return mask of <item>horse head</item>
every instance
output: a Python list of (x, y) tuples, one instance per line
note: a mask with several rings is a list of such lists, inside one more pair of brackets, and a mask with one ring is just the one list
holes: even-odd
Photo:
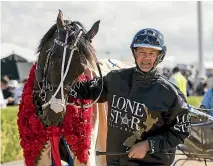
[(77, 21), (65, 20), (64, 21), (63, 14), (60, 9), (57, 18), (57, 23), (53, 25), (41, 40), (37, 51), (39, 54), (36, 69), (36, 79), (34, 82), (34, 103), (37, 109), (37, 114), (40, 118), (42, 122), (45, 126), (58, 126), (62, 124), (63, 120), (66, 110), (66, 105), (69, 87), (73, 84), (80, 74), (81, 75), (84, 71), (84, 67), (90, 65), (93, 69), (95, 65), (95, 51), (91, 44), (93, 37), (97, 34), (99, 27), (99, 21), (93, 24), (92, 28), (87, 32), (81, 23)]

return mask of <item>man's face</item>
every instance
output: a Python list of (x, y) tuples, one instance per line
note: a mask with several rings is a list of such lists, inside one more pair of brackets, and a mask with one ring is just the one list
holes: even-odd
[(142, 71), (147, 72), (149, 72), (152, 68), (153, 67), (156, 60), (159, 54), (159, 51), (155, 49), (151, 48), (139, 47), (134, 50), (134, 54), (136, 61), (136, 62)]

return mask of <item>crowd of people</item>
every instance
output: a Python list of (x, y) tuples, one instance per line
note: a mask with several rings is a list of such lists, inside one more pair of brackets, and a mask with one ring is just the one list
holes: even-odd
[(185, 68), (185, 69), (176, 66), (172, 69), (167, 68), (163, 68), (161, 71), (161, 74), (165, 77), (172, 82), (177, 85), (178, 83), (178, 86), (186, 96), (203, 96), (209, 89), (213, 88), (213, 70), (208, 70), (203, 78), (198, 77), (198, 72), (197, 70), (192, 68), (189, 69)]

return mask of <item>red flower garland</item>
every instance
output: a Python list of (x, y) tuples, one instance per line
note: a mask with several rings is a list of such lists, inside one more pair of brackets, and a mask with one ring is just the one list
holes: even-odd
[[(23, 149), (23, 153), (25, 160), (26, 166), (34, 166), (36, 158), (44, 147), (44, 145), (48, 140), (47, 136), (48, 134), (45, 128), (40, 120), (36, 114), (36, 109), (33, 103), (33, 86), (35, 75), (36, 64), (34, 64), (30, 72), (27, 82), (24, 87), (22, 95), (22, 99), (19, 106), (18, 118), (17, 122), (20, 135), (20, 140), (21, 138), (20, 144)], [(92, 108), (84, 109), (75, 107), (69, 104), (66, 108), (66, 114), (64, 118), (63, 124), (60, 128), (62, 133), (65, 138), (71, 149), (77, 157), (80, 162), (83, 163), (87, 162), (88, 158), (88, 152), (90, 148), (91, 141), (90, 139), (92, 128)], [(90, 102), (90, 100), (74, 100), (83, 104)], [(87, 80), (84, 74), (79, 77), (79, 81)]]

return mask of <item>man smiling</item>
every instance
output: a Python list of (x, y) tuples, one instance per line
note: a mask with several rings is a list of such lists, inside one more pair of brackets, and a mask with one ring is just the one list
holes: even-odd
[(98, 102), (103, 102), (108, 101), (108, 120), (107, 143), (107, 152), (128, 152), (128, 155), (124, 156), (107, 156), (107, 166), (137, 166), (141, 165), (146, 166), (170, 166), (174, 159), (175, 148), (178, 144), (183, 143), (184, 139), (189, 135), (190, 123), (190, 118), (186, 100), (184, 96), (178, 88), (160, 75), (156, 70), (156, 66), (161, 62), (162, 62), (166, 54), (166, 48), (163, 35), (155, 29), (147, 28), (139, 31), (134, 37), (130, 47), (134, 56), (136, 67), (128, 69), (116, 70), (109, 72), (103, 79), (103, 89), (102, 86), (102, 79), (96, 78), (87, 82), (78, 82), (75, 86), (70, 89), (70, 96), (77, 98), (90, 99), (96, 100), (102, 89), (102, 92)]

